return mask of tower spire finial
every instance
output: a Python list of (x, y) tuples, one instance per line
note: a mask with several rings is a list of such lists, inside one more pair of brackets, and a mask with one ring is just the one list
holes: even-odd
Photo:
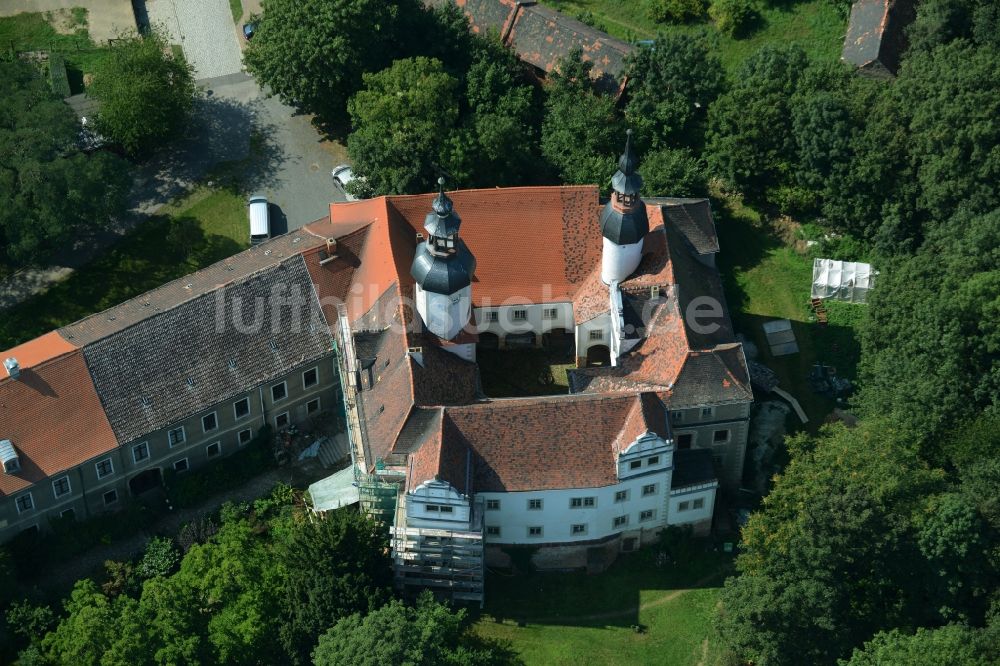
[(446, 217), (452, 213), (453, 208), (453, 204), (449, 197), (445, 194), (444, 188), (445, 184), (445, 179), (442, 175), (438, 177), (439, 192), (432, 203), (432, 207), (435, 213), (441, 217)]
[(618, 162), (618, 166), (620, 171), (627, 176), (632, 175), (637, 167), (637, 160), (631, 149), (631, 141), (632, 131), (630, 127), (626, 132), (626, 142), (625, 149)]

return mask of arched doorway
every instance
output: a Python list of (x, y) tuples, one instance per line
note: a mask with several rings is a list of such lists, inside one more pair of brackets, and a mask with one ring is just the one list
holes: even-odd
[(586, 367), (605, 367), (610, 366), (610, 350), (608, 346), (604, 345), (593, 345), (587, 351), (587, 357)]
[(480, 349), (494, 350), (499, 348), (499, 336), (493, 333), (487, 332), (479, 333), (478, 346)]
[(534, 332), (526, 332), (524, 333), (511, 333), (505, 336), (505, 347), (511, 349), (522, 349), (535, 347), (536, 335)]
[(555, 328), (543, 334), (543, 345), (548, 351), (550, 356), (554, 358), (572, 358), (574, 343), (574, 337), (566, 328)]
[(129, 480), (129, 487), (133, 496), (137, 496), (158, 488), (162, 487), (162, 477), (160, 468), (153, 468), (144, 471)]

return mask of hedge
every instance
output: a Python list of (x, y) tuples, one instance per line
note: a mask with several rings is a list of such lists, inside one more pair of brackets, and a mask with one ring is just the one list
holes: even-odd
[(52, 89), (55, 94), (62, 98), (68, 97), (72, 94), (65, 62), (63, 55), (56, 53), (51, 53), (49, 59), (49, 66), (50, 84)]

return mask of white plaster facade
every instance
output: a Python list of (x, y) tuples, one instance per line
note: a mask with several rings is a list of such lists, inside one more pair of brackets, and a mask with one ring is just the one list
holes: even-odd
[(608, 285), (614, 282), (621, 282), (630, 276), (637, 268), (642, 258), (643, 238), (634, 244), (620, 245), (607, 238), (603, 238), (602, 265), (601, 277), (603, 282)]
[(455, 338), (470, 321), (471, 311), (471, 285), (463, 288), (453, 294), (440, 294), (423, 290), (418, 283), (415, 288), (415, 296), (417, 311), (429, 330), (442, 339), (449, 340)]

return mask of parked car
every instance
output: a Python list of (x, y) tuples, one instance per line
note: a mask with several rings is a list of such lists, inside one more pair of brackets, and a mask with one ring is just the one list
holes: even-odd
[(251, 196), (248, 203), (250, 226), (250, 242), (252, 246), (263, 242), (269, 239), (271, 235), (270, 230), (269, 207), (268, 201), (266, 197), (259, 194)]
[(347, 185), (355, 179), (351, 165), (343, 164), (336, 167), (331, 171), (331, 175), (334, 181), (339, 184), (342, 189), (344, 189), (348, 201), (354, 201), (357, 199), (346, 190)]
[(251, 40), (255, 33), (257, 25), (256, 22), (251, 22), (243, 25), (242, 29), (243, 35), (246, 40)]

